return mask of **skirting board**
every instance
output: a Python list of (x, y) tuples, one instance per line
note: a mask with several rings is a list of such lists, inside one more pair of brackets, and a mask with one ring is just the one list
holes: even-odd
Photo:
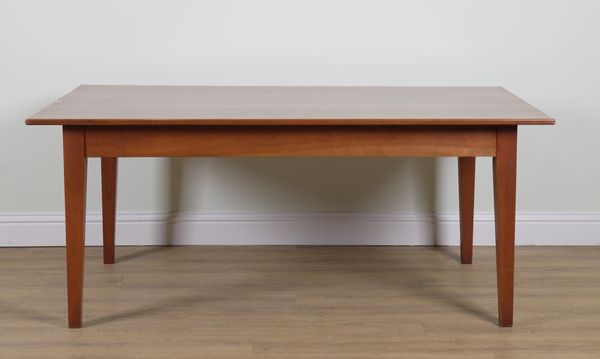
[[(459, 245), (459, 223), (457, 213), (406, 213), (388, 214), (354, 213), (244, 214), (220, 213), (122, 213), (117, 216), (117, 245), (352, 245)], [(517, 245), (600, 245), (600, 213), (581, 212), (573, 213), (526, 212), (517, 214)], [(62, 213), (44, 214), (0, 214), (0, 246), (64, 246), (64, 218)], [(494, 245), (494, 219), (492, 213), (477, 213), (475, 217), (474, 240), (475, 245)], [(87, 216), (86, 245), (96, 246), (102, 243), (100, 214), (92, 213)]]

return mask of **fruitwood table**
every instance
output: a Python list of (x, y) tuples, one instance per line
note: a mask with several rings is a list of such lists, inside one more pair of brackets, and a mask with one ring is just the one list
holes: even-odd
[(69, 328), (79, 328), (82, 324), (82, 313), (87, 157), (101, 157), (104, 263), (114, 264), (117, 157), (230, 157), (255, 157), (268, 156), (303, 157), (458, 156), (461, 263), (472, 263), (472, 251), (475, 161), (476, 156), (493, 156), (499, 326), (513, 326), (513, 310), (517, 126), (522, 125), (552, 125), (553, 119), (500, 87), (289, 87), (203, 86), (118, 86), (82, 85), (26, 120), (28, 125), (59, 125), (63, 127), (64, 174)]

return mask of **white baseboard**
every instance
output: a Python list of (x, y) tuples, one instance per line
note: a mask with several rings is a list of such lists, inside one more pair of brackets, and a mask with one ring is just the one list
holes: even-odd
[[(459, 245), (459, 226), (457, 213), (425, 213), (384, 214), (360, 213), (266, 214), (196, 213), (122, 213), (117, 216), (117, 245), (124, 245), (328, 245)], [(600, 245), (600, 212), (524, 212), (517, 214), (517, 245)], [(62, 213), (43, 213), (39, 214), (0, 214), (0, 246), (64, 246), (64, 219)], [(475, 218), (474, 238), (475, 245), (494, 245), (494, 222), (492, 213), (476, 213)], [(101, 245), (101, 215), (94, 213), (87, 216), (86, 245)]]

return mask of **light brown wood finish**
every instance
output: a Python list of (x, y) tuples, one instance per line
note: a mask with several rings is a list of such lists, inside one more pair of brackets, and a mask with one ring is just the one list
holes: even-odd
[(82, 320), (83, 287), (86, 209), (87, 161), (85, 154), (85, 132), (83, 127), (75, 126), (64, 126), (63, 132), (64, 170), (65, 200), (66, 240), (67, 262), (68, 320), (70, 328), (81, 328)]
[(462, 264), (472, 264), (473, 238), (474, 204), (475, 176), (475, 165), (476, 161), (475, 157), (458, 157), (459, 171), (459, 203), (460, 225), (460, 237), (461, 259)]
[(415, 87), (315, 86), (113, 86), (83, 85), (27, 120), (27, 124), (46, 125), (290, 125), (504, 125), (529, 124), (554, 124), (553, 119), (501, 87)]
[(111, 157), (102, 157), (101, 162), (102, 190), (102, 210), (103, 232), (104, 264), (114, 264), (115, 260), (115, 233), (116, 211), (117, 179), (118, 167), (117, 158)]
[(497, 134), (497, 154), (493, 161), (494, 196), (495, 210), (496, 246), (499, 325), (503, 327), (510, 327), (513, 323), (514, 277), (515, 233), (516, 195), (517, 135), (517, 126), (499, 128)]
[[(82, 86), (27, 120), (28, 124), (63, 124), (65, 136), (65, 196), (66, 200), (69, 310), (69, 327), (81, 327), (85, 198), (85, 157), (215, 156), (461, 156), (461, 220), (462, 262), (471, 262), (474, 161), (475, 156), (494, 156), (494, 179), (496, 222), (499, 321), (501, 326), (512, 326), (513, 302), (515, 194), (516, 164), (516, 124), (553, 124), (554, 120), (502, 88), (492, 87), (238, 87), (146, 86)], [(106, 261), (110, 263), (114, 252), (114, 224), (116, 185), (116, 160), (104, 159), (103, 172)]]
[(64, 325), (64, 248), (0, 248), (0, 359), (106, 358), (183, 359), (211, 358), (312, 359), (418, 358), (473, 359), (595, 359), (600, 357), (600, 275), (600, 246), (518, 246), (519, 269), (515, 279), (517, 325), (508, 331), (496, 327), (495, 248), (487, 246), (473, 248), (477, 264), (466, 268), (457, 263), (459, 247), (371, 246), (201, 246), (127, 247), (119, 246), (117, 267), (102, 265), (102, 247), (86, 247), (86, 293), (93, 293), (93, 305), (86, 305), (85, 330), (68, 330)]
[(496, 136), (494, 125), (483, 128), (468, 126), (458, 128), (450, 126), (405, 126), (401, 127), (379, 126), (264, 126), (252, 127), (218, 126), (207, 127), (203, 126), (87, 126), (86, 134), (87, 156), (96, 157), (210, 156), (215, 157), (229, 156), (244, 157), (271, 156), (327, 156), (353, 156), (358, 157), (375, 156), (495, 156)]

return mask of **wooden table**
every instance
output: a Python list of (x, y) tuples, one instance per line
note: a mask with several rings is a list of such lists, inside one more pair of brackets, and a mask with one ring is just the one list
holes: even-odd
[(29, 125), (63, 125), (63, 135), (69, 328), (79, 328), (82, 324), (82, 313), (87, 157), (101, 157), (103, 218), (104, 263), (114, 264), (117, 157), (260, 157), (264, 156), (305, 157), (458, 156), (459, 176), (461, 263), (472, 263), (472, 253), (475, 156), (493, 156), (499, 325), (505, 327), (512, 326), (513, 316), (517, 126), (522, 125), (552, 125), (554, 120), (502, 88), (496, 87), (295, 87), (119, 86), (83, 85), (26, 120)]

